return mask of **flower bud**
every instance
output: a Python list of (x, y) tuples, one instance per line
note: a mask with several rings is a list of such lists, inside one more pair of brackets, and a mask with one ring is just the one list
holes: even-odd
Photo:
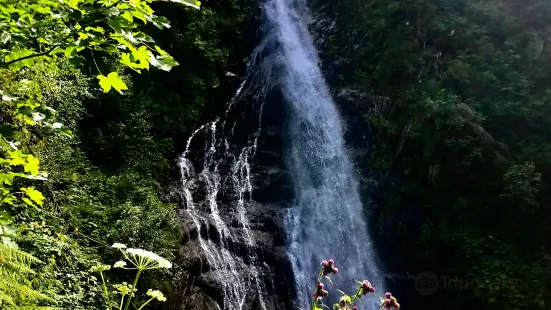
[(388, 299), (393, 295), (389, 292), (387, 292), (386, 294), (385, 292), (385, 297)]
[(355, 306), (351, 309), (354, 310), (358, 310), (358, 307)]
[(334, 264), (334, 260), (333, 259), (329, 259), (328, 262), (329, 265), (333, 265)]
[(324, 267), (326, 267), (328, 264), (328, 262), (324, 260), (324, 261), (321, 262), (321, 266)]
[(333, 268), (332, 271), (333, 274), (337, 274), (338, 272), (338, 268)]

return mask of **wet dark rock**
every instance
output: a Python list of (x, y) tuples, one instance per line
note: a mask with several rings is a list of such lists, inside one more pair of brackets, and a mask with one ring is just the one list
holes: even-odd
[[(284, 213), (291, 203), (294, 195), (282, 154), (284, 146), (282, 135), (283, 128), (281, 106), (277, 99), (266, 103), (262, 125), (251, 169), (251, 179), (253, 187), (252, 197), (245, 199), (243, 207), (247, 214), (248, 227), (244, 230), (243, 223), (238, 216), (239, 201), (237, 192), (231, 185), (230, 164), (224, 162), (220, 164), (220, 176), (229, 176), (221, 182), (221, 187), (216, 199), (219, 216), (227, 228), (226, 232), (218, 231), (215, 220), (211, 214), (207, 186), (214, 181), (214, 176), (208, 174), (198, 175), (187, 182), (187, 187), (192, 193), (195, 210), (180, 210), (181, 228), (183, 239), (181, 250), (182, 263), (178, 286), (182, 300), (178, 301), (180, 309), (206, 310), (223, 308), (222, 286), (224, 280), (208, 262), (207, 253), (202, 249), (201, 240), (215, 246), (217, 252), (225, 248), (236, 261), (235, 270), (244, 279), (253, 279), (252, 266), (255, 266), (264, 292), (264, 303), (269, 310), (292, 309), (292, 301), (295, 295), (293, 273), (285, 248)], [(262, 309), (254, 285), (248, 288), (245, 310)], [(197, 221), (201, 223), (199, 230), (196, 226)], [(194, 141), (196, 145), (201, 145), (201, 141)], [(250, 245), (250, 239), (254, 240), (254, 246)], [(247, 131), (237, 125), (241, 132)], [(241, 143), (242, 137), (235, 144)]]

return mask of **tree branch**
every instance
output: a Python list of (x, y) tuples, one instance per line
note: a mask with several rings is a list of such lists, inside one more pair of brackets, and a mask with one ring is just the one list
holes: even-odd
[(34, 54), (25, 56), (20, 58), (9, 61), (10, 62), (3, 63), (4, 65), (8, 65), (21, 61), (28, 59), (42, 56), (46, 56), (52, 52), (63, 43), (74, 33), (72, 32), (71, 32), (66, 36), (58, 43), (57, 43), (48, 50), (47, 51)]
[(55, 46), (50, 49), (44, 52), (34, 54), (25, 56), (17, 59), (12, 60), (3, 64), (8, 65), (9, 65), (17, 62), (32, 58), (36, 57), (45, 56), (49, 54), (57, 48), (59, 46)]

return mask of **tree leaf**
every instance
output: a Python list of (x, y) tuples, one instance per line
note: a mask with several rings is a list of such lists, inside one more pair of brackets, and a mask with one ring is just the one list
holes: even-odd
[(155, 26), (161, 30), (162, 30), (165, 28), (169, 28), (171, 27), (169, 22), (166, 18), (158, 16), (153, 16), (151, 19), (151, 21)]
[(65, 49), (65, 53), (66, 57), (71, 58), (77, 56), (77, 53), (83, 50), (84, 48), (85, 47), (75, 45), (71, 45)]
[(0, 45), (4, 45), (5, 44), (11, 39), (11, 35), (8, 32), (4, 31), (4, 33), (3, 31), (1, 35), (0, 33)]
[(37, 190), (33, 187), (29, 187), (27, 188), (21, 188), (21, 192), (22, 190), (32, 201), (33, 202), (41, 206), (42, 206), (45, 199), (45, 198), (41, 192)]
[(31, 173), (34, 176), (38, 175), (39, 165), (39, 159), (35, 157), (32, 155), (28, 155), (27, 158), (27, 162), (24, 166), (24, 171), (27, 172)]
[(36, 206), (30, 199), (26, 197), (22, 197), (22, 199), (21, 197), (22, 201), (29, 205), (33, 207), (37, 207)]
[(161, 49), (159, 46), (155, 45), (155, 48), (157, 52), (161, 55), (167, 55), (167, 52)]
[(169, 71), (173, 68), (171, 67), (177, 66), (180, 64), (179, 63), (175, 61), (173, 57), (169, 55), (164, 55), (156, 57), (157, 62), (156, 64), (159, 69), (166, 71)]
[(97, 78), (99, 79), (99, 83), (106, 94), (108, 92), (113, 88), (117, 91), (122, 94), (123, 89), (124, 90), (128, 90), (127, 86), (121, 78), (119, 77), (117, 72), (110, 72), (107, 77), (103, 75), (98, 75)]
[(99, 84), (102, 88), (105, 94), (111, 90), (111, 85), (108, 79), (108, 78), (103, 75), (98, 75), (97, 77), (99, 80)]

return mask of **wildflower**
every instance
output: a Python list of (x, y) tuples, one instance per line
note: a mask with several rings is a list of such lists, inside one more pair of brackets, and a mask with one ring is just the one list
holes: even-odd
[(152, 269), (161, 268), (168, 269), (172, 267), (172, 264), (167, 260), (152, 252), (141, 249), (130, 248), (125, 251), (133, 258), (129, 259), (139, 268), (148, 269)]
[[(122, 284), (116, 284), (113, 286), (118, 292), (120, 294), (123, 296), (127, 295), (132, 292), (136, 292), (138, 290), (132, 287), (134, 286), (128, 284), (127, 282), (123, 282)], [(115, 293), (117, 293), (116, 291)]]
[(314, 295), (314, 299), (317, 299), (321, 297), (325, 297), (328, 296), (328, 291), (324, 290), (324, 285), (323, 283), (318, 281), (316, 284), (316, 289)]
[(155, 290), (153, 290), (149, 289), (146, 294), (147, 295), (158, 300), (159, 301), (163, 302), (167, 300), (166, 299), (161, 291)]
[(347, 296), (342, 296), (340, 299), (339, 305), (341, 308), (345, 308), (349, 303)]
[(127, 248), (127, 246), (123, 244), (119, 243), (115, 243), (110, 247), (118, 249), (123, 249)]
[(172, 264), (167, 260), (159, 256), (157, 261), (159, 265), (159, 267), (166, 269), (170, 269), (172, 266)]
[(362, 288), (361, 286), (362, 292), (360, 292), (364, 295), (368, 294), (366, 293), (371, 293), (375, 292), (375, 288), (372, 285), (368, 280), (364, 280), (362, 283)]
[(121, 260), (122, 261), (118, 261), (112, 266), (115, 268), (122, 268), (126, 266), (127, 264), (126, 262)]
[(103, 265), (99, 264), (99, 265), (94, 266), (89, 269), (89, 272), (93, 272), (91, 273), (97, 272), (101, 272), (105, 271), (110, 270), (111, 266), (109, 265)]
[(358, 310), (358, 308), (359, 307), (355, 306), (351, 309), (354, 310)]
[(336, 274), (338, 273), (338, 268), (335, 267), (333, 258), (328, 260), (329, 261), (322, 261), (322, 266), (323, 268), (322, 273), (325, 277), (326, 276), (331, 273)]
[(385, 295), (386, 299), (381, 299), (382, 303), (381, 307), (383, 307), (386, 309), (390, 309), (399, 310), (400, 308), (400, 304), (398, 303), (396, 298), (392, 296), (393, 295), (389, 292), (388, 291)]

